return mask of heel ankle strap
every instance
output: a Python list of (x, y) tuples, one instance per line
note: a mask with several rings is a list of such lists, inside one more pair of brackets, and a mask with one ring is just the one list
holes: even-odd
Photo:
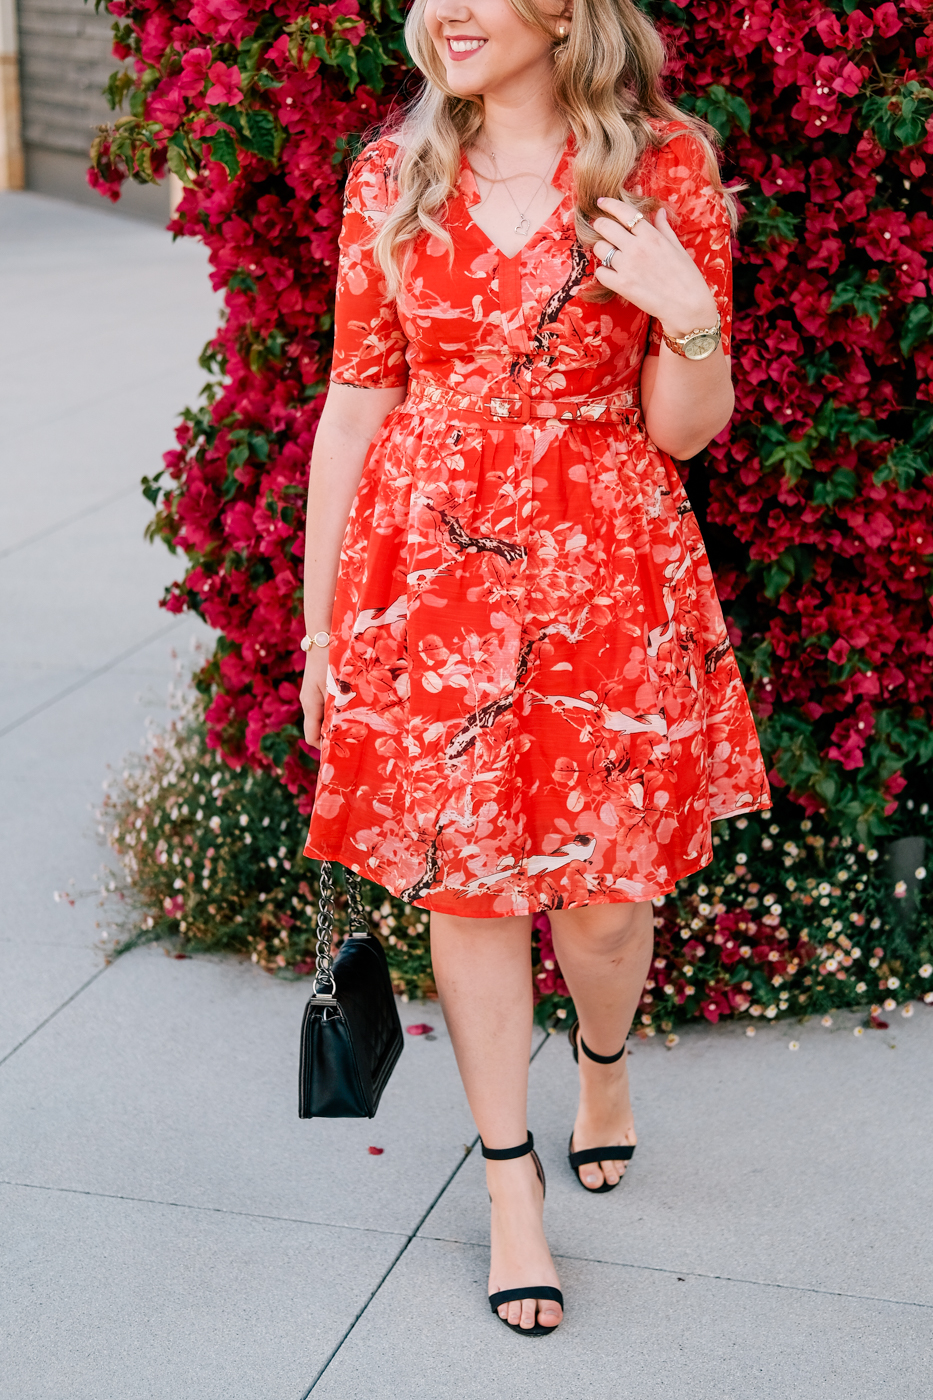
[(576, 1038), (585, 1055), (592, 1061), (602, 1064), (611, 1064), (620, 1060), (624, 1054), (626, 1049), (626, 1042), (622, 1047), (617, 1053), (607, 1056), (600, 1055), (592, 1051), (586, 1044), (578, 1028)]
[(519, 1158), (534, 1151), (534, 1141), (532, 1133), (528, 1130), (527, 1141), (516, 1147), (505, 1149), (488, 1149), (481, 1139), (481, 1151), (484, 1158), (494, 1160), (507, 1160)]

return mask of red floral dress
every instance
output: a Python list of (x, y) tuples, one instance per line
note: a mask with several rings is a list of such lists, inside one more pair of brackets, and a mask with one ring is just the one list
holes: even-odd
[[(658, 352), (660, 333), (645, 314), (619, 297), (605, 304), (580, 299), (595, 265), (574, 234), (571, 146), (553, 178), (563, 202), (515, 258), (505, 258), (469, 216), (480, 197), (466, 159), (446, 216), (455, 249), (424, 235), (414, 243), (397, 300), (390, 299), (368, 245), (396, 193), (390, 173), (395, 144), (388, 137), (366, 148), (350, 175), (341, 240), (333, 378), (339, 384), (409, 388), (372, 443), (350, 518), (339, 567), (319, 778), (305, 854), (338, 861), (420, 907), (474, 917), (497, 917), (661, 895), (712, 859), (710, 820), (770, 806), (754, 722), (727, 635), (701, 535), (672, 461), (648, 439), (636, 406), (643, 357)], [(718, 301), (728, 354), (731, 286), (730, 231), (722, 199), (711, 187), (701, 144), (679, 125), (663, 147), (647, 151), (631, 188), (660, 198)]]

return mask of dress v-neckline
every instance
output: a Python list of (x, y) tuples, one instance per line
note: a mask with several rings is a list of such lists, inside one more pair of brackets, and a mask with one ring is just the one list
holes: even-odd
[(529, 236), (515, 254), (507, 255), (472, 216), (471, 210), (481, 199), (474, 173), (464, 150), (461, 154), (461, 165), (459, 181), (459, 189), (465, 205), (468, 223), (486, 240), (488, 248), (497, 254), (504, 262), (516, 262), (548, 227), (563, 207), (572, 188), (570, 165), (573, 151), (574, 140), (572, 132), (568, 138), (550, 182), (551, 188), (560, 193), (561, 198), (545, 219)]

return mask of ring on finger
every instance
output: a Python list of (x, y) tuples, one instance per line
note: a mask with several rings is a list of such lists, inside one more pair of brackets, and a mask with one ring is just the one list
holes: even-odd
[(644, 220), (644, 215), (640, 212), (636, 210), (635, 216), (631, 224), (623, 224), (623, 226), (629, 234), (634, 234), (635, 229), (640, 221)]
[(606, 269), (611, 269), (612, 260), (615, 254), (619, 250), (615, 247), (612, 247), (608, 253), (601, 259), (602, 264)]

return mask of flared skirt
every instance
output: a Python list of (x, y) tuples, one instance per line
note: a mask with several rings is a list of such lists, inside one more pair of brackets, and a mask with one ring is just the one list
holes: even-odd
[(319, 775), (306, 854), (336, 860), (420, 907), (472, 917), (501, 917), (610, 901), (631, 902), (657, 897), (712, 859), (711, 820), (771, 806), (768, 786), (749, 703), (730, 644), (701, 535), (677, 472), (639, 425), (539, 421), (503, 426), (470, 422), (451, 411), (414, 412), (404, 405), (389, 416), (370, 451), (351, 514), (340, 562)]

